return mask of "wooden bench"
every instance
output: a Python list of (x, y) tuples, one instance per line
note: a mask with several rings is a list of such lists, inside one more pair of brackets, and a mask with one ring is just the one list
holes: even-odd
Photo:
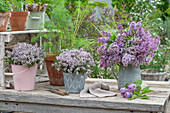
[(87, 79), (86, 82), (86, 86), (95, 82), (100, 82), (108, 84), (111, 88), (111, 91), (116, 92), (117, 96), (113, 97), (99, 98), (81, 98), (80, 99), (79, 94), (71, 94), (67, 96), (61, 96), (50, 92), (49, 89), (53, 87), (53, 88), (57, 88), (64, 89), (64, 86), (52, 86), (48, 83), (50, 82), (45, 82), (37, 83), (36, 85), (36, 89), (33, 91), (16, 91), (12, 89), (8, 89), (0, 90), (0, 110), (17, 111), (29, 112), (36, 113), (132, 113), (130, 112), (137, 113), (166, 113), (168, 112), (167, 108), (170, 98), (170, 82), (158, 81), (143, 81), (142, 87), (143, 86), (151, 86), (151, 88), (156, 92), (147, 95), (151, 98), (147, 99), (139, 99), (131, 100), (131, 101), (125, 98), (122, 98), (119, 91), (118, 92), (117, 84), (116, 80), (106, 79)]

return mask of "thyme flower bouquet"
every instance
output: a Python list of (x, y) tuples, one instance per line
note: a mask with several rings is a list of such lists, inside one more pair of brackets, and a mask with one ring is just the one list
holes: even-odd
[(158, 36), (153, 37), (152, 33), (149, 33), (149, 30), (145, 29), (142, 26), (141, 28), (141, 23), (140, 21), (136, 23), (137, 22), (132, 21), (129, 27), (125, 29), (123, 29), (123, 27), (120, 23), (117, 28), (118, 32), (117, 35), (112, 35), (108, 32), (106, 31), (102, 31), (102, 34), (103, 36), (99, 38), (98, 39), (99, 42), (103, 43), (97, 50), (99, 54), (103, 54), (102, 55), (100, 59), (100, 67), (106, 67), (113, 66), (116, 62), (119, 64), (121, 64), (126, 67), (127, 66), (130, 64), (131, 65), (136, 67), (136, 66), (144, 64), (149, 65), (150, 62), (155, 55), (154, 52), (157, 51), (158, 47), (158, 44), (160, 44), (160, 40), (158, 37)]
[(66, 49), (61, 51), (63, 52), (58, 56), (56, 56), (56, 59), (55, 66), (57, 70), (61, 70), (66, 73), (77, 73), (75, 74), (83, 73), (90, 73), (93, 71), (91, 70), (95, 65), (95, 63), (93, 57), (91, 56), (89, 52), (87, 52), (82, 49), (79, 50), (77, 49), (70, 50)]
[(7, 56), (6, 61), (10, 63), (8, 64), (20, 65), (24, 65), (28, 67), (32, 67), (44, 60), (45, 55), (46, 55), (44, 51), (43, 53), (43, 49), (36, 44), (34, 45), (23, 43), (17, 43), (12, 50), (13, 51), (7, 51)]

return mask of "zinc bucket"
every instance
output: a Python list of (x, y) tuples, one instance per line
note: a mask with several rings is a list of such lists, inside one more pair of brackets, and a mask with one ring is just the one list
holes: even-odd
[(30, 14), (28, 18), (26, 29), (29, 30), (37, 30), (42, 29), (40, 30), (44, 29), (44, 12), (30, 12)]

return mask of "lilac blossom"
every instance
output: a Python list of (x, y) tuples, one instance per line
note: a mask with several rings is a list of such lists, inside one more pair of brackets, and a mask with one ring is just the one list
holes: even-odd
[(137, 31), (135, 35), (136, 37), (140, 37), (144, 35), (144, 29), (141, 27), (140, 26), (137, 30)]
[(136, 29), (136, 23), (133, 21), (132, 21), (129, 28), (129, 31), (132, 31)]
[(107, 38), (103, 36), (99, 38), (98, 37), (98, 42), (105, 43), (108, 41), (110, 41), (110, 38)]
[[(103, 59), (103, 57), (101, 57), (100, 64), (101, 67), (107, 67), (111, 66), (116, 62), (118, 62), (118, 64), (122, 64), (124, 66), (128, 66), (129, 64), (135, 66), (142, 65), (143, 63), (147, 65), (149, 65), (150, 62), (155, 55), (154, 52), (158, 50), (158, 44), (160, 44), (160, 40), (159, 37), (153, 37), (151, 33), (149, 33), (149, 30), (142, 28), (141, 22), (137, 22), (136, 24), (133, 20), (133, 22), (131, 22), (129, 29), (123, 30), (122, 26), (120, 25), (118, 25), (118, 34), (115, 40), (112, 40), (108, 37), (107, 37), (109, 33), (105, 31), (101, 32), (104, 36), (98, 39), (98, 41), (103, 43), (97, 50), (98, 53), (101, 54), (107, 58), (109, 59)], [(112, 41), (112, 43), (108, 43), (108, 41)]]
[(128, 86), (128, 90), (132, 92), (134, 91), (138, 91), (137, 90), (136, 86), (137, 88), (136, 84), (131, 84)]
[(131, 92), (126, 92), (124, 95), (125, 98), (131, 98), (133, 95), (133, 93)]
[(141, 28), (141, 21), (140, 21), (136, 23), (136, 28), (137, 30), (140, 26)]
[(107, 31), (102, 31), (102, 35), (110, 38), (111, 36), (111, 34)]

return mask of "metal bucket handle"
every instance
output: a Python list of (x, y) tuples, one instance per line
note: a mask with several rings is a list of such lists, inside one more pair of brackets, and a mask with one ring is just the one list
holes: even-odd
[(38, 17), (34, 17), (30, 15), (29, 15), (31, 19), (36, 20), (40, 20), (42, 16)]
[(6, 69), (10, 68), (9, 67), (8, 65), (4, 70), (3, 74), (4, 72), (4, 75), (9, 76), (11, 76), (22, 73), (28, 70), (28, 68), (27, 68), (24, 70), (20, 72), (16, 73), (5, 73)]

